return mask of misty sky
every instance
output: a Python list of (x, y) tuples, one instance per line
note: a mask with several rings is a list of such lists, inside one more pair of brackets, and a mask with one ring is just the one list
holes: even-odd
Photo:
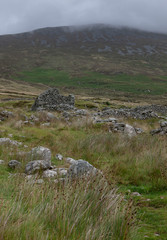
[(0, 0), (0, 34), (15, 33), (28, 31), (39, 28), (44, 27), (76, 25), (99, 23), (105, 23), (117, 26), (127, 26), (152, 31), (167, 33), (167, 0)]

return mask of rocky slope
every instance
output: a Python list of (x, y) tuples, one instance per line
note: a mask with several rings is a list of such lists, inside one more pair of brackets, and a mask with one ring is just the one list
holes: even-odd
[[(107, 73), (112, 71), (110, 70), (116, 67), (115, 71), (119, 72), (124, 71), (136, 71), (137, 68), (139, 72), (147, 71), (148, 72), (155, 71), (164, 73), (167, 60), (167, 35), (147, 32), (125, 28), (115, 28), (108, 25), (97, 24), (79, 27), (60, 27), (40, 29), (25, 33), (0, 36), (0, 57), (1, 61), (0, 66), (0, 71), (2, 76), (10, 76), (18, 71), (22, 71), (24, 69), (28, 69), (36, 67), (45, 67), (70, 70), (73, 71), (82, 67), (88, 70), (94, 70), (98, 68)], [(130, 64), (132, 60), (134, 64)], [(129, 67), (125, 65), (131, 66), (131, 70)], [(113, 65), (114, 63), (118, 66)]]

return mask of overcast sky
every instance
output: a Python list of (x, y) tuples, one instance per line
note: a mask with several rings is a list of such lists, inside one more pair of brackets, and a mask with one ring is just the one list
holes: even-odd
[(127, 26), (152, 31), (167, 33), (167, 0), (0, 0), (0, 34), (24, 32), (43, 27), (76, 25), (96, 23), (105, 23), (118, 26)]

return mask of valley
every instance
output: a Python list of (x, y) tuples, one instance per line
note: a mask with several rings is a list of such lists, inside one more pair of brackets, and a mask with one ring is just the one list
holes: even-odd
[[(115, 28), (103, 25), (92, 25), (80, 28), (72, 27), (49, 28), (36, 30), (28, 33), (0, 36), (0, 186), (0, 240), (16, 239), (83, 240), (121, 240), (166, 239), (167, 233), (167, 150), (166, 146), (167, 126), (167, 35), (158, 34), (123, 28)], [(73, 99), (74, 94), (75, 103), (68, 106), (69, 99)], [(32, 109), (35, 99), (38, 103), (37, 109)], [(60, 93), (54, 90), (55, 86)]]

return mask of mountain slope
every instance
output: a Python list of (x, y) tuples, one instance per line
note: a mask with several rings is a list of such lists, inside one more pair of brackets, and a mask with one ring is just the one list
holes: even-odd
[[(95, 87), (94, 83), (101, 79), (102, 73), (105, 80), (105, 86), (99, 82), (97, 87), (108, 88), (111, 79), (118, 84), (120, 80), (120, 87), (113, 85), (114, 89), (122, 91), (128, 91), (128, 87), (126, 83), (121, 84), (122, 78), (130, 82), (134, 75), (136, 80), (133, 84), (132, 92), (135, 87), (138, 80), (142, 86), (145, 80), (141, 81), (138, 75), (145, 76), (150, 79), (142, 89), (141, 92), (149, 90), (153, 83), (155, 88), (160, 83), (161, 89), (158, 94), (165, 93), (167, 70), (167, 35), (147, 32), (125, 28), (115, 28), (108, 25), (97, 24), (79, 27), (61, 27), (40, 29), (26, 33), (0, 36), (0, 77), (11, 78), (22, 80), (26, 80), (30, 74), (24, 71), (35, 72), (37, 68), (39, 72), (50, 69), (58, 72), (52, 76), (49, 72), (49, 79), (43, 82), (44, 84), (57, 85), (58, 81), (62, 72), (66, 78), (65, 83), (63, 79), (60, 85), (67, 86), (76, 86), (76, 82), (69, 79), (73, 79), (78, 82), (87, 81), (85, 77), (89, 76), (89, 72), (101, 75), (93, 75), (93, 79), (84, 87)], [(36, 75), (30, 81), (40, 82), (41, 78)], [(54, 84), (50, 84), (54, 81)]]

